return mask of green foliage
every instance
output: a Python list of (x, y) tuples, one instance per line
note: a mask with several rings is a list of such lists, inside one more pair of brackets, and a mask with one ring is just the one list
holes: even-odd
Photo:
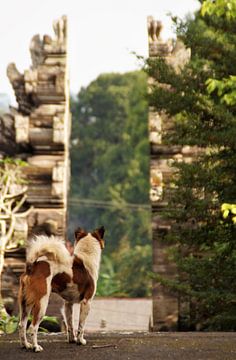
[[(57, 329), (58, 332), (59, 326), (59, 322), (57, 317), (53, 316), (44, 316), (41, 322), (39, 327), (39, 331), (44, 333), (48, 333), (53, 329)], [(55, 332), (55, 331), (56, 330), (52, 331)], [(49, 330), (50, 328), (51, 330)]]
[[(234, 26), (233, 22), (236, 18), (236, 0), (220, 0), (214, 1), (208, 0), (203, 2), (201, 13), (203, 16), (208, 15), (216, 15), (218, 20), (224, 18), (228, 21), (225, 22), (232, 26)], [(224, 78), (219, 80), (212, 78), (208, 79), (206, 83), (208, 92), (211, 94), (212, 92), (217, 91), (217, 95), (221, 98), (221, 102), (225, 102), (228, 105), (232, 105), (232, 106), (236, 104), (236, 76), (231, 74), (228, 78)]]
[(230, 216), (234, 224), (236, 224), (236, 204), (231, 204), (223, 203), (221, 207), (222, 215), (224, 219), (228, 218)]
[(124, 244), (116, 256), (114, 253), (114, 257), (117, 268), (117, 279), (119, 279), (119, 291), (118, 296), (145, 297), (151, 296), (152, 283), (151, 281), (150, 274), (152, 266), (152, 250), (151, 245), (145, 245), (143, 246), (137, 245), (131, 248)]
[(18, 318), (15, 316), (9, 316), (5, 315), (7, 316), (1, 316), (0, 323), (0, 334), (2, 333), (7, 334), (11, 334), (15, 332), (16, 332), (18, 325)]
[[(174, 129), (163, 137), (166, 144), (193, 145), (206, 150), (190, 162), (177, 162), (173, 164), (176, 171), (171, 188), (164, 188), (171, 199), (165, 216), (173, 220), (172, 229), (163, 240), (173, 245), (170, 257), (176, 262), (178, 270), (176, 280), (161, 279), (164, 285), (169, 287), (178, 293), (183, 302), (190, 303), (189, 311), (185, 314), (189, 328), (212, 329), (224, 329), (223, 318), (228, 324), (228, 329), (235, 330), (235, 305), (236, 283), (234, 279), (236, 270), (236, 230), (232, 220), (233, 215), (228, 205), (236, 202), (236, 153), (235, 149), (236, 127), (236, 109), (234, 99), (236, 73), (233, 64), (236, 54), (236, 20), (234, 14), (222, 16), (216, 8), (231, 1), (202, 1), (204, 9), (196, 13), (194, 18), (188, 18), (184, 21), (176, 21), (176, 31), (186, 46), (191, 48), (191, 61), (177, 74), (161, 59), (147, 61), (147, 71), (157, 81), (150, 96), (150, 105), (155, 107), (158, 111), (164, 111), (173, 119)], [(222, 219), (221, 204), (225, 208), (223, 214), (230, 216), (228, 221)], [(168, 84), (172, 87), (164, 87), (162, 83)], [(233, 320), (229, 327), (229, 319)]]
[[(121, 291), (119, 283), (117, 260), (112, 254), (119, 252), (120, 244), (124, 241), (133, 249), (136, 245), (143, 246), (150, 242), (149, 176), (149, 151), (147, 121), (148, 107), (146, 98), (147, 86), (147, 78), (144, 72), (139, 71), (123, 74), (102, 74), (86, 88), (82, 88), (77, 98), (71, 98), (72, 122), (71, 160), (72, 166), (72, 182), (70, 200), (70, 230), (79, 225), (91, 229), (104, 224), (106, 231), (105, 237), (106, 243), (101, 271), (101, 276), (98, 288), (98, 295), (114, 295)], [(126, 290), (125, 296), (129, 295)]]
[(6, 184), (10, 177), (13, 179), (15, 184), (25, 184), (28, 182), (24, 178), (22, 170), (27, 164), (26, 162), (20, 159), (16, 159), (8, 157), (7, 157), (3, 159), (0, 159), (0, 170), (1, 184), (4, 185)]
[(217, 96), (221, 97), (221, 102), (225, 102), (228, 105), (232, 105), (232, 106), (236, 104), (236, 76), (231, 75), (229, 78), (225, 78), (221, 80), (211, 79), (206, 80), (207, 90), (210, 94), (217, 90)]
[(152, 266), (152, 250), (151, 245), (145, 245), (143, 246), (137, 245), (130, 249), (128, 242), (124, 240), (124, 244), (121, 244), (120, 248), (110, 256), (103, 256), (98, 284), (97, 295), (100, 296), (133, 297), (146, 297), (151, 296), (152, 283), (150, 274)]
[(226, 17), (228, 20), (236, 18), (236, 1), (234, 0), (205, 0), (202, 5), (201, 12), (202, 16), (209, 15), (215, 15), (218, 17)]
[(116, 296), (116, 295), (119, 291), (119, 284), (116, 278), (116, 272), (114, 268), (114, 262), (110, 256), (108, 256), (104, 255), (102, 258), (101, 269), (100, 271), (98, 285), (96, 293), (97, 296), (106, 296), (104, 297), (111, 296)]
[[(0, 334), (11, 334), (16, 332), (18, 328), (19, 320), (20, 319), (16, 316), (10, 316), (6, 314), (1, 314), (0, 325)], [(49, 332), (47, 328), (47, 327), (51, 325), (55, 325), (59, 326), (59, 322), (57, 318), (53, 316), (44, 316), (41, 322), (39, 329), (39, 331), (44, 332)], [(30, 323), (32, 321), (32, 317), (30, 315), (29, 320)]]
[(21, 166), (22, 167), (27, 166), (27, 163), (24, 161), (20, 159), (17, 159), (9, 157), (5, 157), (4, 159), (0, 159), (0, 163), (1, 165), (8, 164), (17, 166)]

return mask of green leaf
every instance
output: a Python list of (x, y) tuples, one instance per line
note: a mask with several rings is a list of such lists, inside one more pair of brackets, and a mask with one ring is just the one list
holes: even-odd
[(231, 209), (231, 206), (233, 205), (226, 203), (225, 203), (221, 205), (221, 211), (227, 210)]
[(233, 215), (234, 213), (236, 216), (236, 205), (232, 205), (231, 211)]
[(206, 81), (207, 89), (208, 93), (212, 94), (211, 93), (217, 88), (217, 81), (213, 79), (209, 79)]

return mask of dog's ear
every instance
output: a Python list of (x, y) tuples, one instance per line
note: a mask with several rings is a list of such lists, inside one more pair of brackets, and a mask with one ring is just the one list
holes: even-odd
[(92, 234), (93, 236), (98, 237), (102, 239), (103, 239), (105, 231), (105, 230), (104, 226), (101, 226), (101, 227), (94, 230)]
[(86, 236), (88, 234), (87, 231), (79, 227), (75, 230), (74, 235), (76, 243), (77, 242), (82, 238)]
[(92, 232), (92, 236), (96, 238), (99, 242), (102, 250), (105, 246), (105, 242), (103, 238), (105, 231), (105, 230), (104, 226), (100, 226), (102, 227), (96, 229)]

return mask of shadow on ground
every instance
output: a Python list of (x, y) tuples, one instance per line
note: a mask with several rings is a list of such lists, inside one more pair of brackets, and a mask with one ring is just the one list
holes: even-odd
[(175, 360), (236, 360), (236, 333), (143, 333), (91, 333), (87, 334), (87, 346), (78, 346), (74, 344), (67, 344), (65, 340), (65, 334), (39, 335), (39, 342), (44, 348), (43, 353), (35, 353), (21, 349), (16, 334), (12, 335), (0, 335), (0, 360), (31, 360), (34, 358), (52, 360), (58, 359), (83, 360), (126, 360), (142, 359), (145, 360), (164, 360), (168, 359)]

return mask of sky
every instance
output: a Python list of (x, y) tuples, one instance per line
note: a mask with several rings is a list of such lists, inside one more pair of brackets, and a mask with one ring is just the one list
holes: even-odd
[(183, 17), (188, 13), (192, 13), (200, 6), (197, 0), (87, 0), (7, 0), (1, 5), (0, 20), (0, 93), (6, 93), (10, 96), (12, 104), (14, 104), (14, 97), (12, 89), (6, 75), (6, 68), (9, 62), (15, 62), (18, 69), (22, 72), (30, 66), (31, 62), (29, 48), (31, 38), (36, 34), (45, 35), (43, 34), (53, 35), (52, 24), (53, 20), (63, 15), (68, 15), (68, 44), (71, 93), (77, 94), (82, 86), (86, 86), (100, 74), (110, 72), (123, 72), (135, 70), (140, 66), (133, 52), (143, 56), (147, 56), (148, 46), (146, 18), (150, 15), (163, 22), (164, 26), (163, 33), (163, 38), (173, 37), (170, 18), (166, 15), (170, 13)]

